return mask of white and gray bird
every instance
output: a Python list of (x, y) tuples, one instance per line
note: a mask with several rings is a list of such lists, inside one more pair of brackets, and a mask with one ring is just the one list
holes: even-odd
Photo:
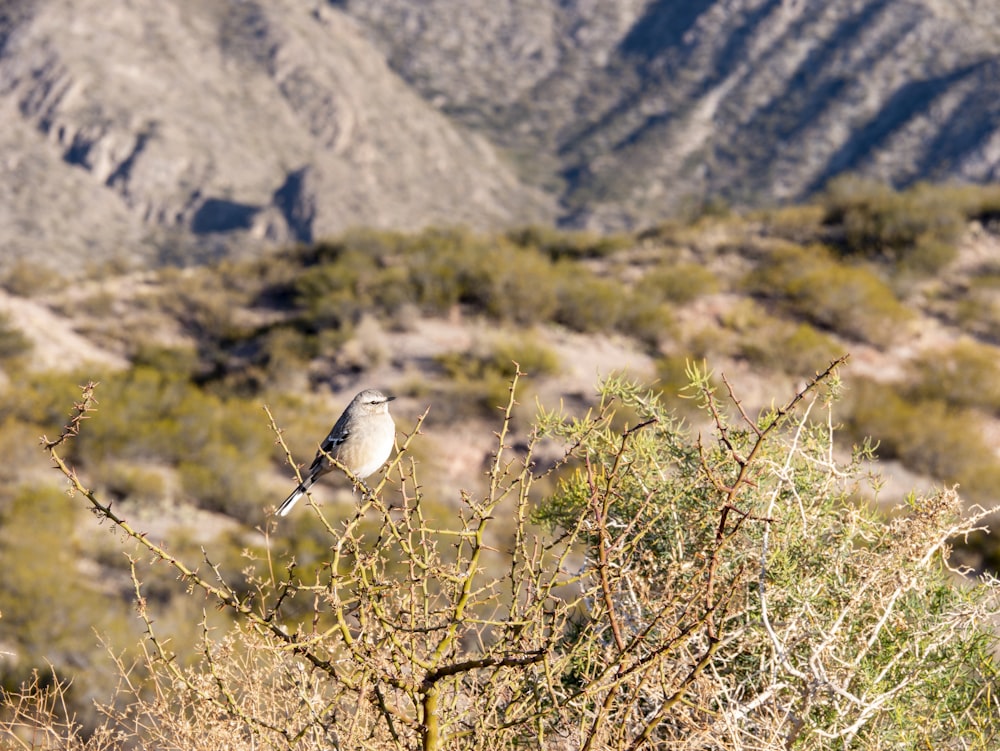
[(387, 403), (395, 398), (373, 389), (367, 389), (356, 395), (336, 422), (323, 442), (305, 477), (279, 507), (276, 514), (283, 517), (288, 514), (297, 502), (320, 477), (335, 467), (328, 457), (333, 457), (359, 479), (363, 480), (377, 471), (388, 458), (394, 446), (395, 428)]

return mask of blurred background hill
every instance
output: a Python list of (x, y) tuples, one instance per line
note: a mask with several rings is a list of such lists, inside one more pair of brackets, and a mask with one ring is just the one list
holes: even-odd
[(356, 226), (402, 229), (461, 224), (484, 230), (540, 222), (601, 231), (635, 229), (675, 212), (719, 200), (745, 207), (808, 199), (842, 172), (854, 172), (902, 188), (920, 180), (996, 180), (1000, 158), (1000, 9), (990, 0), (888, 0), (828, 3), (817, 0), (558, 2), (554, 0), (299, 3), (288, 0), (105, 4), (88, 0), (5, 0), (0, 6), (0, 234), (5, 260), (30, 255), (64, 268), (109, 260), (139, 264), (180, 263), (326, 236)]

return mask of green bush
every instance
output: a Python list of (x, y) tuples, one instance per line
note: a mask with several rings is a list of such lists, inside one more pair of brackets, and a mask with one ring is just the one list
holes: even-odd
[(449, 381), (446, 392), (433, 408), (434, 418), (452, 421), (472, 416), (495, 417), (500, 406), (506, 404), (509, 394), (509, 383), (519, 367), (521, 372), (532, 377), (541, 377), (558, 373), (559, 361), (557, 355), (530, 336), (507, 336), (485, 343), (475, 350), (451, 352), (436, 356), (434, 360)]
[(745, 280), (746, 288), (759, 299), (771, 301), (786, 313), (799, 317), (818, 327), (830, 329), (850, 338), (885, 345), (897, 338), (900, 330), (911, 318), (911, 314), (896, 298), (891, 289), (868, 269), (837, 263), (823, 247), (800, 248), (795, 245), (773, 250)]
[(946, 191), (922, 183), (904, 192), (897, 192), (884, 184), (851, 177), (843, 177), (832, 181), (823, 200), (827, 211), (825, 220), (828, 225), (839, 225), (843, 235), (843, 246), (846, 253), (869, 258), (885, 258), (913, 271), (933, 273), (954, 258), (953, 246), (965, 224), (965, 201), (949, 199)]
[(539, 251), (553, 260), (568, 259), (602, 258), (615, 253), (629, 246), (632, 242), (630, 237), (623, 235), (613, 235), (562, 231), (542, 226), (532, 226), (514, 230), (507, 233), (507, 238), (521, 247)]
[(107, 477), (105, 490), (111, 498), (157, 502), (166, 498), (168, 485), (163, 469), (147, 463), (118, 462), (112, 460), (103, 462), (99, 466), (99, 471)]
[(677, 322), (671, 305), (633, 293), (625, 302), (616, 326), (620, 333), (634, 338), (654, 351), (658, 350), (665, 340), (677, 338)]
[(644, 275), (636, 286), (635, 295), (649, 297), (677, 305), (683, 305), (705, 295), (718, 291), (720, 285), (714, 274), (699, 264), (689, 263), (682, 263), (673, 265), (664, 265), (653, 270)]
[(979, 409), (1000, 413), (1000, 352), (997, 348), (966, 339), (946, 349), (922, 352), (910, 363), (908, 392), (918, 399), (940, 400), (953, 407)]
[(76, 459), (88, 466), (102, 466), (109, 462), (158, 462), (180, 469), (184, 489), (197, 504), (244, 518), (249, 507), (259, 508), (263, 500), (253, 475), (240, 469), (245, 466), (265, 466), (270, 460), (273, 442), (258, 404), (237, 399), (223, 399), (199, 388), (177, 374), (160, 372), (142, 365), (123, 373), (110, 375), (100, 385), (100, 417), (76, 444)]
[(558, 275), (551, 262), (534, 250), (518, 248), (502, 242), (476, 256), (476, 264), (465, 267), (462, 283), (461, 302), (494, 319), (527, 325), (550, 320), (557, 306), (556, 291)]
[(613, 331), (619, 326), (627, 306), (626, 301), (627, 293), (621, 284), (605, 280), (586, 272), (582, 273), (564, 265), (556, 294), (556, 309), (553, 315), (554, 321), (572, 330), (585, 333)]
[(822, 234), (822, 227), (827, 211), (823, 206), (812, 204), (786, 206), (761, 212), (761, 218), (764, 223), (768, 235), (784, 239), (797, 244), (809, 244), (817, 241)]
[(103, 650), (95, 649), (95, 633), (120, 645), (132, 643), (137, 634), (124, 602), (117, 596), (101, 596), (112, 582), (85, 568), (81, 530), (90, 522), (62, 489), (33, 482), (30, 486), (9, 487), (0, 502), (0, 564), (5, 576), (0, 592), (0, 641), (4, 646), (1, 688), (10, 692), (35, 671), (78, 681), (69, 691), (66, 703), (77, 712), (75, 721), (93, 728), (98, 714), (92, 700), (95, 695), (110, 695), (119, 678)]
[(22, 360), (30, 355), (33, 345), (30, 339), (18, 328), (12, 324), (9, 317), (5, 314), (0, 314), (0, 361), (9, 367), (13, 362)]
[(885, 459), (896, 459), (916, 473), (929, 476), (948, 484), (961, 483), (963, 494), (970, 500), (983, 503), (995, 501), (997, 484), (1000, 480), (1000, 464), (989, 443), (984, 440), (981, 420), (975, 412), (967, 409), (954, 409), (938, 398), (922, 399), (907, 394), (898, 386), (860, 379), (852, 382), (849, 392), (848, 417), (846, 424), (850, 434), (858, 441), (870, 438), (877, 442), (879, 455)]
[(843, 346), (808, 323), (796, 323), (772, 316), (751, 301), (745, 305), (736, 305), (723, 321), (735, 331), (736, 354), (745, 358), (754, 365), (798, 376), (810, 376), (823, 369), (832, 361), (845, 353)]

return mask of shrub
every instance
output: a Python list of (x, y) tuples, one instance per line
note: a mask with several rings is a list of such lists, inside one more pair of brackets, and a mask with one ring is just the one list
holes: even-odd
[(567, 259), (601, 258), (612, 254), (629, 246), (633, 241), (627, 236), (562, 231), (542, 226), (531, 226), (507, 232), (507, 238), (521, 247), (539, 251), (553, 260)]
[[(289, 554), (269, 548), (245, 590), (230, 585), (228, 573), (208, 560), (204, 573), (135, 531), (88, 489), (52, 445), (51, 457), (94, 511), (180, 578), (180, 583), (233, 615), (235, 626), (205, 631), (187, 665), (160, 636), (151, 604), (140, 597), (137, 608), (147, 631), (144, 665), (152, 685), (123, 680), (121, 693), (94, 735), (109, 744), (188, 748), (335, 747), (396, 749), (628, 748), (875, 749), (933, 747), (993, 748), (997, 739), (993, 620), (997, 614), (997, 582), (988, 578), (959, 588), (949, 581), (948, 540), (977, 526), (979, 518), (963, 521), (953, 492), (910, 499), (889, 523), (845, 501), (861, 478), (863, 454), (844, 467), (833, 462), (829, 418), (811, 419), (811, 412), (827, 409), (838, 384), (829, 370), (775, 409), (729, 422), (706, 373), (693, 368), (691, 389), (714, 426), (712, 436), (690, 438), (651, 393), (619, 379), (602, 384), (599, 407), (581, 419), (550, 412), (540, 415), (523, 454), (510, 453), (515, 377), (481, 495), (463, 492), (448, 526), (429, 525), (415, 471), (403, 461), (421, 426), (417, 422), (390, 464), (393, 503), (382, 498), (388, 482), (379, 482), (351, 517), (336, 522), (314, 507), (311, 519), (323, 538), (327, 564), (301, 579)], [(565, 445), (567, 471), (554, 494), (537, 505), (530, 525), (535, 443), (541, 436)], [(83, 747), (70, 731), (58, 732), (31, 704), (48, 706), (37, 693), (10, 697), (18, 727)], [(485, 543), (498, 520), (514, 521), (509, 543), (498, 547)], [(623, 407), (637, 420), (618, 428), (614, 414)], [(93, 406), (86, 394), (70, 428)]]
[(827, 212), (824, 207), (813, 204), (805, 204), (782, 207), (762, 212), (761, 217), (765, 224), (767, 234), (787, 240), (797, 244), (808, 244), (816, 241), (822, 234), (822, 225)]
[(446, 392), (433, 409), (434, 418), (452, 421), (471, 416), (496, 417), (497, 409), (506, 403), (510, 379), (519, 371), (537, 377), (554, 374), (559, 371), (559, 361), (556, 355), (533, 338), (525, 336), (495, 338), (473, 351), (462, 351), (446, 353), (435, 357), (435, 363), (441, 367), (449, 381)]
[(997, 348), (966, 339), (944, 350), (924, 351), (910, 363), (908, 392), (918, 399), (930, 399), (942, 401), (953, 407), (979, 409), (1000, 413), (1000, 352)]
[[(92, 728), (97, 722), (97, 713), (87, 695), (110, 695), (119, 677), (102, 653), (94, 651), (94, 631), (123, 645), (132, 642), (137, 632), (130, 628), (126, 608), (119, 598), (107, 598), (103, 608), (94, 608), (92, 604), (108, 581), (98, 582), (82, 566), (80, 529), (88, 523), (61, 489), (36, 483), (7, 489), (0, 505), (0, 561), (4, 574), (4, 583), (0, 590), (0, 641), (4, 646), (1, 690), (10, 691), (23, 681), (29, 680), (36, 669), (68, 679), (76, 678), (78, 685), (66, 689), (67, 705), (78, 709), (75, 721)], [(0, 728), (5, 748), (11, 738)], [(0, 714), (7, 715), (5, 706)]]
[(877, 442), (880, 456), (887, 459), (897, 459), (905, 466), (920, 474), (927, 475), (948, 484), (961, 483), (963, 491), (970, 500), (987, 503), (995, 499), (995, 490), (1000, 479), (1000, 465), (990, 445), (984, 441), (981, 419), (969, 409), (953, 409), (940, 399), (920, 399), (902, 392), (898, 386), (859, 379), (851, 384), (847, 424), (850, 433), (858, 442), (870, 438)]
[(754, 303), (735, 306), (723, 321), (735, 331), (737, 354), (747, 359), (752, 364), (798, 376), (810, 376), (826, 367), (831, 361), (844, 354), (844, 348), (829, 336), (817, 330), (808, 323), (795, 323), (771, 316)]
[(841, 226), (845, 253), (870, 258), (884, 258), (898, 263), (912, 271), (932, 273), (954, 258), (954, 251), (948, 253), (965, 225), (964, 201), (948, 199), (946, 191), (922, 184), (900, 193), (882, 184), (849, 176), (836, 179), (829, 185), (824, 201), (827, 210), (826, 223)]
[(106, 476), (106, 491), (110, 497), (117, 499), (126, 499), (148, 501), (160, 501), (167, 495), (167, 483), (162, 468), (151, 467), (147, 464), (138, 464), (112, 461), (100, 463), (96, 469)]
[(883, 346), (898, 337), (900, 328), (908, 322), (911, 315), (897, 299), (890, 288), (871, 272), (863, 268), (844, 265), (833, 260), (826, 249), (819, 247), (805, 248), (786, 246), (772, 252), (746, 279), (746, 286), (757, 298), (773, 301), (783, 310), (822, 328), (828, 328), (845, 336)]
[(564, 265), (556, 293), (557, 306), (553, 316), (554, 321), (574, 331), (589, 333), (614, 330), (620, 325), (626, 306), (626, 291), (620, 284), (602, 279), (587, 272), (581, 273)]
[(334, 329), (344, 329), (352, 325), (367, 307), (364, 292), (365, 275), (370, 272), (372, 261), (361, 253), (341, 253), (335, 263), (325, 263), (305, 270), (294, 282), (297, 304), (304, 310), (305, 316), (303, 320), (311, 331)]
[(689, 263), (681, 263), (676, 265), (662, 266), (644, 275), (636, 286), (635, 294), (644, 297), (648, 297), (678, 305), (688, 303), (704, 295), (716, 292), (719, 288), (719, 283), (714, 274), (699, 264)]
[(634, 293), (626, 301), (617, 324), (618, 331), (637, 340), (653, 350), (657, 350), (666, 339), (677, 337), (677, 325), (672, 306)]
[(964, 331), (972, 335), (1000, 342), (1000, 300), (996, 294), (995, 279), (987, 278), (981, 281), (978, 276), (973, 279), (969, 289), (959, 292), (955, 307), (954, 320)]
[(551, 262), (536, 251), (517, 248), (505, 243), (501, 243), (477, 257), (477, 268), (467, 267), (460, 301), (494, 319), (528, 325), (549, 320), (557, 308), (556, 289), (559, 277)]
[(28, 298), (56, 290), (65, 284), (66, 280), (58, 271), (44, 263), (39, 263), (37, 257), (20, 259), (5, 265), (5, 269), (0, 277), (0, 286), (13, 295)]
[(252, 473), (240, 472), (243, 463), (260, 466), (268, 462), (271, 452), (271, 442), (264, 419), (257, 405), (238, 399), (223, 399), (200, 389), (175, 373), (159, 372), (146, 365), (107, 377), (101, 385), (108, 402), (101, 419), (77, 443), (77, 459), (89, 466), (100, 466), (113, 461), (153, 461), (179, 468), (185, 490), (197, 504), (244, 519), (248, 508), (260, 508), (263, 498)]
[(13, 362), (21, 360), (30, 354), (33, 344), (25, 334), (11, 322), (9, 316), (0, 313), (0, 361), (9, 367)]

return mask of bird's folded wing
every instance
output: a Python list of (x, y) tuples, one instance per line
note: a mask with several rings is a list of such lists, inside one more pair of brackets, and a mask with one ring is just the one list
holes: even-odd
[(332, 432), (324, 439), (310, 468), (311, 471), (329, 464), (328, 456), (336, 456), (336, 448), (342, 444), (346, 439), (349, 433), (345, 430), (336, 433)]

